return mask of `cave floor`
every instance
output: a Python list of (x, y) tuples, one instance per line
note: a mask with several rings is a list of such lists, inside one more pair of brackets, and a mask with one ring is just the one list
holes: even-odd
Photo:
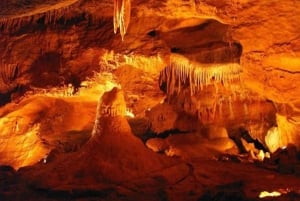
[[(134, 180), (116, 184), (103, 183), (96, 186), (88, 185), (79, 187), (70, 185), (64, 189), (59, 190), (33, 187), (28, 180), (23, 179), (22, 170), (16, 172), (11, 169), (2, 166), (0, 174), (0, 196), (1, 200), (64, 200), (127, 200), (227, 200), (260, 200), (259, 196), (260, 192), (264, 191), (271, 192), (276, 191), (281, 193), (282, 195), (278, 197), (265, 198), (262, 200), (300, 200), (300, 180), (298, 176), (287, 174), (280, 174), (275, 171), (260, 167), (259, 164), (251, 163), (228, 161), (212, 160), (201, 158), (195, 158), (187, 161), (178, 160), (178, 164), (160, 171), (159, 174), (164, 176), (155, 176), (155, 174)], [(181, 172), (172, 170), (181, 168)]]
[[(296, 201), (300, 200), (300, 182), (299, 171), (292, 174), (283, 174), (268, 168), (261, 163), (247, 160), (235, 160), (239, 156), (225, 155), (222, 157), (207, 157), (207, 151), (199, 151), (198, 157), (193, 157), (186, 159), (178, 157), (173, 157), (177, 161), (173, 166), (162, 169), (140, 178), (119, 183), (118, 184), (105, 181), (89, 184), (89, 178), (82, 177), (82, 186), (80, 183), (57, 187), (38, 186), (40, 184), (30, 180), (30, 175), (33, 171), (25, 171), (32, 168), (29, 166), (16, 171), (8, 166), (0, 166), (0, 200), (23, 201), (37, 200), (41, 201), (60, 200), (96, 201), (103, 200), (118, 200), (122, 201), (133, 200), (137, 200), (154, 201), (158, 200), (165, 201), (197, 200), (202, 201), (210, 200), (221, 201), (232, 201), (236, 200), (243, 201), (251, 201), (262, 200), (258, 197), (262, 191), (272, 192), (276, 191), (282, 194), (277, 197), (264, 198), (263, 200), (286, 201)], [(52, 121), (52, 128), (57, 128), (57, 131), (42, 127), (45, 136), (49, 136), (49, 139), (57, 136), (53, 134), (66, 130), (73, 135), (76, 130), (87, 130), (88, 134), (94, 123), (95, 116), (94, 112), (97, 104), (97, 95), (89, 106), (90, 97), (85, 103), (85, 107), (78, 107), (78, 99), (82, 101), (83, 97), (66, 98), (61, 101), (52, 98), (38, 97), (33, 97), (33, 100), (29, 99), (16, 105), (8, 106), (2, 109), (2, 117), (9, 113), (10, 107), (22, 108), (26, 106), (26, 115), (30, 110), (30, 121), (34, 116), (38, 119), (45, 114), (39, 111), (48, 111), (47, 116), (48, 120), (45, 125)], [(68, 125), (59, 119), (54, 119), (59, 114), (74, 123)], [(34, 165), (33, 169), (35, 170), (42, 166), (51, 165), (55, 160), (45, 164), (39, 162), (38, 166)], [(59, 153), (68, 159), (68, 154), (76, 154), (76, 149), (73, 153)], [(71, 110), (76, 116), (68, 116)], [(77, 167), (69, 167), (70, 172)], [(75, 141), (86, 141), (84, 140), (75, 138)], [(35, 111), (30, 107), (28, 107), (34, 105)], [(86, 120), (86, 124), (80, 123), (84, 120)], [(63, 178), (71, 175), (62, 175)], [(75, 103), (77, 107), (71, 107)], [(48, 178), (49, 181), (56, 178)], [(75, 119), (79, 121), (74, 124)], [(54, 183), (60, 183), (60, 180)], [(87, 134), (86, 139), (90, 136)], [(24, 120), (24, 124), (28, 121)], [(10, 148), (14, 148), (13, 144)], [(34, 101), (39, 101), (38, 104)], [(64, 174), (69, 171), (64, 171)]]

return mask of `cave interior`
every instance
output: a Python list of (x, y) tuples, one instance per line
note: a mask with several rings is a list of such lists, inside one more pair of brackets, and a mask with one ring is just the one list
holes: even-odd
[(62, 200), (87, 201), (91, 200), (200, 201), (256, 201), (260, 200), (285, 201), (300, 201), (300, 23), (300, 0), (159, 0), (1, 0), (0, 5), (0, 200), (39, 200), (43, 201)]

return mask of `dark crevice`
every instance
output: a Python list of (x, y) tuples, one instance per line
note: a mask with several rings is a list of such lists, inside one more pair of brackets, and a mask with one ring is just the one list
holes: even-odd
[(189, 131), (181, 131), (178, 129), (171, 129), (160, 133), (156, 133), (150, 130), (149, 130), (144, 134), (146, 135), (141, 136), (141, 137), (143, 141), (144, 142), (145, 142), (149, 139), (154, 138), (159, 138), (164, 139), (170, 136), (170, 135), (185, 134), (189, 133)]
[(33, 190), (44, 197), (51, 198), (61, 198), (66, 199), (85, 198), (104, 198), (111, 194), (115, 192), (115, 190), (113, 189), (93, 190), (83, 190), (85, 189), (79, 190), (80, 189), (76, 190), (77, 189), (62, 191), (64, 190), (58, 191), (60, 190), (53, 190), (47, 189), (37, 188)]
[(170, 49), (171, 53), (179, 53), (181, 50), (182, 49), (175, 47), (173, 47)]
[(244, 128), (240, 127), (239, 129), (231, 131), (229, 134), (229, 137), (234, 141), (238, 148), (241, 154), (242, 153), (247, 153), (246, 149), (242, 143), (241, 139), (242, 140), (243, 139), (248, 143), (253, 143), (256, 149), (261, 150), (265, 151), (263, 152), (268, 152), (268, 150), (259, 140), (252, 138), (248, 131)]
[(244, 183), (241, 181), (236, 181), (238, 182), (228, 183), (230, 184), (221, 185), (214, 187), (211, 188), (205, 191), (202, 196), (197, 200), (200, 201), (229, 201), (233, 200), (244, 201), (253, 201), (253, 199), (248, 198), (246, 194), (243, 189), (244, 187)]
[(152, 30), (148, 32), (147, 35), (152, 37), (156, 37), (158, 33), (157, 32), (156, 30)]
[(11, 102), (11, 92), (7, 93), (4, 94), (0, 93), (0, 106), (2, 106), (10, 102)]

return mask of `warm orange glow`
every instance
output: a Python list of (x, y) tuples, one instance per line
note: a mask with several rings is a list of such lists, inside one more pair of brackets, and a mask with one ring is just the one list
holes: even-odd
[(0, 201), (23, 197), (27, 200), (71, 199), (84, 200), (98, 199), (117, 200), (230, 200), (279, 200), (292, 199), (300, 194), (300, 90), (300, 36), (299, 32), (300, 0), (273, 1), (243, 0), (85, 0), (0, 0)]
[(218, 83), (225, 83), (223, 84), (231, 83), (235, 81), (240, 80), (241, 67), (238, 63), (215, 64), (202, 64), (198, 62), (189, 59), (182, 55), (176, 54), (172, 54), (170, 58), (170, 65), (165, 68), (161, 73), (160, 84), (166, 81), (167, 85), (167, 93), (172, 94), (175, 92), (180, 92), (182, 85), (187, 82), (190, 86), (191, 95), (195, 94), (196, 90), (203, 89), (203, 87), (211, 84)]
[(120, 29), (120, 33), (123, 41), (126, 32), (129, 25), (131, 12), (131, 0), (114, 0), (114, 33), (116, 33), (118, 28)]
[(298, 131), (298, 127), (289, 121), (289, 119), (285, 116), (278, 114), (276, 114), (277, 127), (273, 127), (270, 129), (265, 137), (265, 142), (269, 149), (272, 153), (276, 151), (276, 150), (280, 148), (285, 147), (290, 143), (297, 145), (299, 145), (300, 143), (298, 139), (297, 140)]
[[(16, 16), (2, 17), (1, 16), (0, 22), (0, 26), (4, 26), (4, 31), (17, 30), (24, 24), (28, 24), (33, 22), (37, 19), (36, 16), (44, 16), (45, 18), (45, 23), (47, 24), (51, 24), (55, 23), (58, 19), (67, 14), (79, 1), (80, 0), (64, 0), (66, 1), (61, 1), (51, 5), (51, 4), (48, 3), (44, 5), (35, 7), (31, 10), (27, 10), (27, 12), (21, 12), (23, 13)], [(31, 8), (31, 6), (28, 7)], [(25, 10), (24, 7), (23, 10)]]
[[(81, 131), (88, 128), (92, 129), (92, 122), (94, 122), (95, 107), (97, 102), (104, 92), (110, 90), (117, 85), (111, 73), (97, 73), (91, 78), (83, 82), (78, 92), (74, 94), (72, 85), (68, 85), (61, 87), (54, 87), (46, 89), (34, 88), (24, 96), (20, 103), (8, 105), (0, 109), (0, 137), (2, 146), (0, 146), (0, 163), (12, 166), (17, 169), (24, 166), (32, 165), (40, 161), (46, 163), (48, 154), (55, 145), (49, 145), (47, 141), (45, 144), (45, 139), (51, 141), (56, 140), (57, 135), (61, 136), (60, 142), (64, 137), (64, 133), (76, 131)], [(119, 111), (112, 110), (110, 113), (114, 114)], [(129, 110), (128, 116), (134, 116)], [(122, 110), (122, 116), (126, 112)]]
[(265, 65), (271, 66), (275, 64), (281, 68), (283, 68), (287, 71), (293, 72), (297, 72), (299, 71), (300, 61), (299, 56), (293, 55), (279, 54), (275, 54), (277, 55), (271, 55), (264, 59), (264, 61), (263, 61)]
[(144, 70), (146, 72), (150, 72), (155, 73), (160, 71), (166, 64), (161, 55), (159, 54), (158, 54), (154, 56), (149, 56), (137, 55), (131, 54), (133, 55), (124, 55), (125, 64), (133, 66), (136, 68)]
[(26, 120), (22, 120), (22, 118), (14, 118), (10, 121), (7, 121), (7, 119), (12, 119), (9, 117), (5, 117), (0, 119), (0, 124), (5, 126), (0, 127), (0, 131), (3, 145), (6, 145), (0, 147), (1, 160), (0, 163), (10, 165), (17, 169), (25, 166), (32, 165), (39, 161), (49, 150), (43, 146), (39, 138), (40, 130), (40, 124), (36, 124), (30, 127), (26, 128), (24, 124)]
[(105, 50), (104, 51), (100, 57), (100, 60), (99, 65), (101, 68), (100, 70), (104, 71), (108, 71), (116, 69), (124, 65), (129, 65), (138, 69), (140, 69), (146, 72), (155, 73), (159, 72), (166, 66), (166, 62), (164, 61), (162, 56), (159, 54), (151, 56), (140, 55), (136, 54), (130, 54), (126, 55), (115, 53), (112, 49), (111, 51)]
[(282, 146), (280, 141), (280, 135), (278, 129), (278, 127), (272, 127), (268, 132), (265, 138), (266, 143), (269, 149), (272, 153), (276, 151), (276, 150)]
[(257, 159), (260, 161), (263, 161), (265, 157), (265, 155), (263, 151), (261, 149), (257, 155)]
[(125, 114), (125, 116), (133, 118), (135, 117), (134, 113), (132, 111), (128, 109), (126, 109)]
[(75, 94), (74, 91), (74, 86), (71, 84), (66, 85), (61, 87), (54, 87), (46, 89), (38, 88), (31, 87), (31, 91), (28, 91), (25, 95), (26, 99), (34, 96), (42, 96), (58, 98), (64, 99), (73, 98), (85, 99), (86, 98), (90, 101), (98, 101), (99, 97), (99, 95), (101, 96), (105, 91), (109, 91), (110, 90), (118, 85), (115, 81), (112, 74), (110, 73), (96, 73), (93, 77), (81, 82), (81, 86)]
[(281, 193), (277, 191), (270, 192), (264, 191), (262, 191), (261, 193), (260, 191), (259, 198), (272, 197), (277, 197), (281, 196)]

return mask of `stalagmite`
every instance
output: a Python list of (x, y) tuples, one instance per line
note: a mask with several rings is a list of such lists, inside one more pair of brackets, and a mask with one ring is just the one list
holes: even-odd
[(125, 116), (126, 112), (126, 103), (124, 98), (123, 91), (119, 89), (115, 86), (111, 91), (104, 93), (104, 94), (99, 101), (97, 107), (97, 111), (96, 118), (93, 131), (92, 132), (92, 136), (93, 136), (101, 131), (101, 127), (98, 126), (101, 125), (96, 123), (99, 123), (101, 117), (108, 117)]
[[(101, 112), (101, 116), (113, 116), (111, 117), (118, 116), (124, 116), (126, 112), (126, 107), (123, 106), (127, 104), (115, 104), (111, 105), (109, 102), (105, 102), (112, 99), (116, 99), (118, 100), (118, 94), (115, 95), (115, 97), (105, 97), (106, 94), (104, 94), (102, 98), (100, 110)], [(121, 102), (125, 102), (125, 100), (119, 100)], [(116, 87), (115, 89), (117, 89)]]
[(131, 12), (131, 0), (114, 0), (114, 17), (113, 21), (114, 27), (114, 33), (117, 33), (117, 29), (119, 28), (122, 39), (123, 40), (124, 40), (124, 36), (126, 33), (127, 29), (129, 25)]

